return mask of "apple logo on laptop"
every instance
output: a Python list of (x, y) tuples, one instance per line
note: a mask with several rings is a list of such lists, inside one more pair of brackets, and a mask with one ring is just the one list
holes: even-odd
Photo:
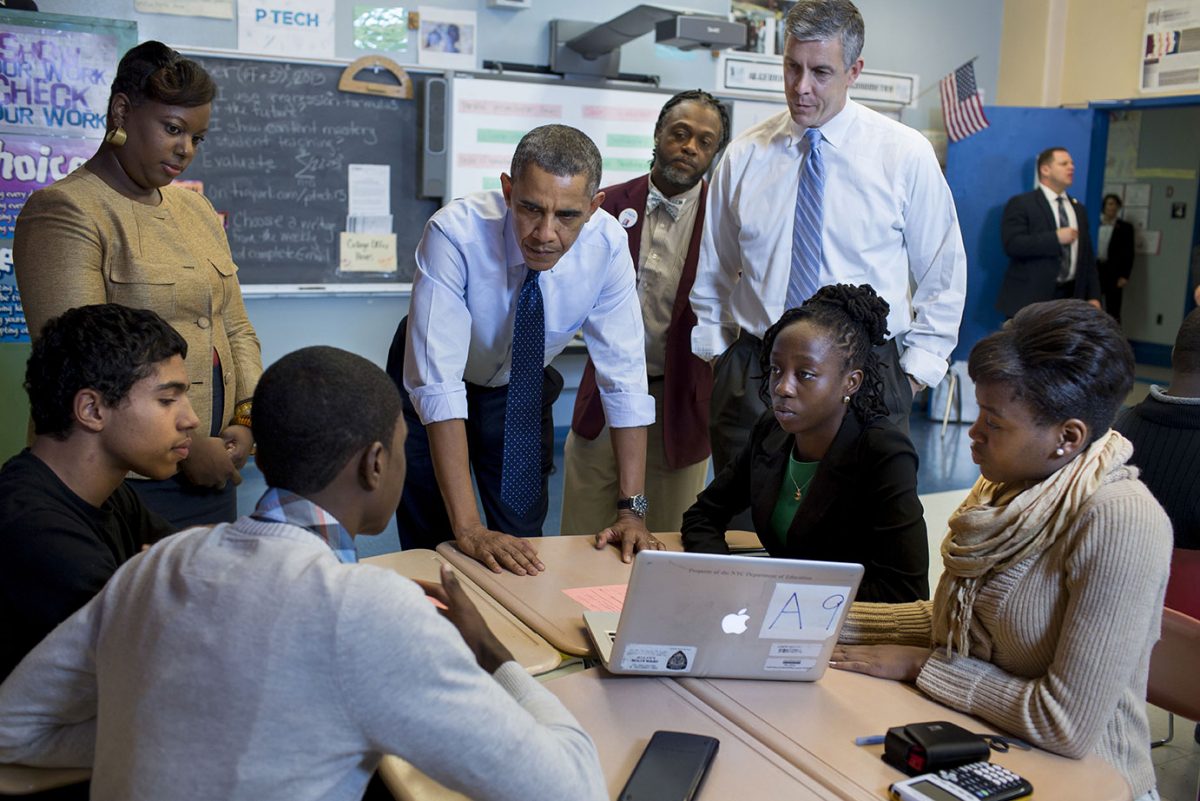
[(722, 629), (724, 633), (731, 634), (743, 634), (747, 629), (747, 623), (749, 616), (746, 612), (746, 608), (743, 608), (736, 613), (731, 613), (724, 616), (722, 620)]

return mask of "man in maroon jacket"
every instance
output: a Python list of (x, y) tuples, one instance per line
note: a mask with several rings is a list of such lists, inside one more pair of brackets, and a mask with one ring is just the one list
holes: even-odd
[[(655, 126), (652, 168), (650, 174), (605, 189), (604, 209), (615, 216), (628, 233), (631, 254), (638, 271), (638, 291), (643, 315), (649, 388), (656, 401), (656, 422), (648, 430), (646, 473), (647, 527), (650, 531), (679, 531), (682, 515), (705, 484), (709, 452), (708, 413), (712, 382), (711, 367), (691, 353), (690, 334), (696, 320), (687, 299), (695, 277), (708, 186), (702, 177), (730, 137), (728, 113), (712, 95), (695, 89), (677, 94), (664, 105)], [(576, 398), (571, 432), (566, 442), (562, 534), (591, 534), (613, 523), (618, 493), (617, 472), (593, 367), (589, 359)]]

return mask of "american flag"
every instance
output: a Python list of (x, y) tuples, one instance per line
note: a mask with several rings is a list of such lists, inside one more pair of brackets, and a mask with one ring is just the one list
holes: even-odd
[(951, 141), (957, 142), (990, 126), (983, 112), (982, 101), (977, 89), (973, 64), (973, 60), (961, 66), (941, 80), (940, 85), (943, 115), (946, 129)]

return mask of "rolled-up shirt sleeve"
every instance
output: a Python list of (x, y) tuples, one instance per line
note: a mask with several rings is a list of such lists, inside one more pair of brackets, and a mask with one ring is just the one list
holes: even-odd
[(467, 418), (467, 394), (463, 377), (468, 355), (472, 319), (466, 301), (467, 266), (463, 253), (434, 222), (429, 221), (418, 247), (406, 338), (404, 385), (421, 420), (425, 425), (446, 420)]
[(583, 324), (582, 331), (590, 355), (595, 365), (597, 381), (606, 418), (611, 428), (646, 427), (655, 421), (655, 404), (648, 392), (643, 321), (636, 286), (634, 267), (626, 245), (620, 241), (612, 251), (607, 270), (607, 279), (599, 297)]

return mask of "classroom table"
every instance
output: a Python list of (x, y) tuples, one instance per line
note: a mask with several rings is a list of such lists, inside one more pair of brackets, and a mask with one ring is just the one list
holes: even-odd
[[(515, 617), (459, 570), (459, 580), (493, 633), (512, 652), (514, 659), (533, 676), (555, 669), (561, 662), (561, 654), (544, 639)], [(408, 578), (436, 582), (440, 581), (440, 566), (445, 563), (439, 555), (429, 549), (415, 549), (361, 559), (362, 563), (390, 569)]]
[[(886, 798), (888, 785), (904, 777), (880, 759), (884, 746), (854, 746), (856, 736), (884, 734), (889, 727), (924, 721), (949, 721), (974, 732), (997, 732), (992, 726), (933, 701), (909, 684), (831, 669), (816, 683), (702, 679), (679, 679), (680, 684), (816, 780), (844, 797), (865, 800)], [(1085, 799), (1092, 801), (1127, 801), (1132, 797), (1128, 785), (1116, 770), (1094, 754), (1079, 760), (1062, 757), (1037, 748), (1027, 752), (1013, 747), (1006, 753), (991, 752), (991, 760), (1023, 776), (1034, 786), (1034, 800)]]
[[(583, 607), (563, 593), (564, 589), (628, 583), (633, 565), (621, 562), (619, 549), (611, 546), (597, 552), (592, 536), (543, 537), (535, 541), (538, 553), (548, 570), (536, 576), (519, 576), (508, 572), (494, 573), (474, 559), (463, 554), (452, 541), (439, 544), (437, 552), (518, 618), (560, 651), (575, 656), (593, 655), (593, 649), (582, 622)], [(756, 536), (749, 532), (729, 532), (731, 550), (743, 552), (761, 547)], [(656, 533), (657, 537), (671, 550), (682, 551), (680, 533)]]
[[(673, 680), (648, 677), (612, 677), (597, 668), (557, 678), (544, 684), (576, 717), (595, 742), (610, 796), (614, 798), (624, 785), (653, 732), (662, 728), (716, 737), (720, 742), (719, 750), (698, 797), (698, 801), (725, 801), (729, 799), (787, 799), (791, 801), (826, 801), (833, 798), (852, 801), (852, 797), (832, 793), (804, 771), (778, 755)], [(466, 797), (450, 792), (397, 758), (387, 757), (379, 770), (391, 792), (401, 801), (459, 801)]]
[(14, 764), (0, 764), (0, 796), (20, 796), (52, 790), (85, 781), (91, 777), (91, 770), (84, 768), (40, 768)]

